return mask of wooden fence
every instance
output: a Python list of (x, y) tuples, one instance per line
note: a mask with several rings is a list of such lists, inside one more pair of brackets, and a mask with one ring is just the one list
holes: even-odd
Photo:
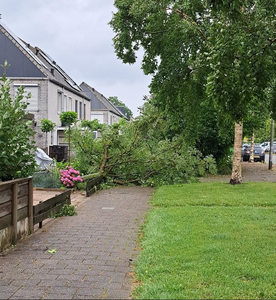
[(100, 185), (103, 181), (104, 180), (104, 176), (102, 175), (99, 176), (88, 180), (86, 186), (86, 197), (88, 197), (92, 194), (96, 192), (98, 189), (99, 191)]
[[(66, 204), (70, 205), (71, 204), (71, 200), (70, 196), (71, 194), (71, 190), (65, 190), (64, 192), (60, 193), (49, 199), (34, 206), (33, 209), (33, 221), (34, 225), (38, 223), (39, 223), (39, 228), (42, 228), (42, 221), (46, 219), (51, 217), (60, 211), (63, 205)], [(56, 189), (47, 189), (48, 191), (50, 190), (54, 191)], [(60, 189), (56, 190), (60, 192)]]
[(8, 181), (0, 183), (0, 251), (12, 244), (16, 245), (18, 238), (33, 232), (33, 180), (30, 176), (30, 178), (26, 178)]

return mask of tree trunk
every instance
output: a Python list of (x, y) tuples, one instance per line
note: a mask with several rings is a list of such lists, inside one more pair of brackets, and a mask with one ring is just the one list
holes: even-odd
[(249, 162), (254, 162), (254, 131), (253, 129), (252, 138), (251, 136), (250, 151), (250, 155)]
[(234, 149), (234, 153), (232, 169), (232, 173), (230, 181), (230, 184), (240, 184), (242, 183), (242, 179), (241, 160), (241, 155), (242, 139), (242, 135), (243, 131), (242, 124), (235, 123), (235, 130)]
[(70, 150), (70, 133), (71, 135), (70, 128), (70, 124), (69, 126), (69, 149), (68, 147), (69, 153), (69, 158), (68, 156), (69, 162), (69, 166), (70, 164), (70, 159), (71, 155)]

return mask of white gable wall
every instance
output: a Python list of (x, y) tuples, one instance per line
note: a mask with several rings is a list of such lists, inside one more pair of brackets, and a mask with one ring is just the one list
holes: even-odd
[(43, 118), (48, 118), (48, 101), (47, 103), (48, 95), (48, 79), (43, 78), (39, 79), (37, 78), (33, 79), (29, 78), (28, 79), (20, 78), (11, 78), (11, 83), (10, 88), (12, 98), (14, 99), (17, 88), (22, 85), (31, 90), (32, 88), (36, 87), (37, 89), (38, 105), (36, 110), (32, 109), (26, 109), (34, 115), (34, 129), (36, 133), (35, 136), (36, 146), (37, 146), (43, 149), (47, 147), (46, 140), (46, 133), (43, 133), (40, 128), (40, 120)]
[[(90, 102), (84, 98), (60, 87), (46, 78), (38, 79), (11, 78), (11, 89), (10, 89), (12, 98), (14, 99), (17, 88), (22, 85), (26, 87), (26, 90), (32, 90), (38, 95), (33, 95), (33, 100), (37, 97), (38, 102), (36, 107), (35, 101), (28, 111), (34, 115), (34, 128), (36, 133), (35, 136), (36, 146), (45, 150), (51, 145), (59, 145), (58, 136), (58, 130), (64, 130), (64, 127), (61, 126), (61, 122), (59, 118), (60, 112), (58, 110), (58, 93), (62, 91), (63, 103), (62, 108), (65, 112), (70, 110), (69, 103), (69, 98), (72, 98), (72, 111), (75, 111), (75, 100), (78, 100), (78, 114), (81, 102), (82, 106), (82, 118), (90, 119)], [(57, 125), (52, 133), (45, 133), (41, 131), (41, 124), (40, 120), (44, 118), (48, 119)], [(84, 107), (85, 109), (85, 116), (84, 113)]]
[(114, 123), (118, 123), (121, 118), (115, 114), (109, 111), (101, 110), (92, 110), (91, 113), (91, 121), (95, 119), (96, 119), (102, 124), (113, 125)]
[[(48, 119), (52, 120), (57, 125), (53, 133), (52, 138), (52, 145), (59, 145), (58, 135), (58, 131), (62, 131), (66, 128), (63, 127), (59, 118), (60, 114), (64, 111), (72, 111), (76, 112), (76, 102), (77, 106), (78, 119), (83, 119), (90, 120), (90, 101), (66, 89), (59, 86), (52, 82), (49, 82), (49, 103), (48, 107), (49, 111), (49, 115)], [(81, 116), (80, 113), (80, 103), (81, 105)], [(85, 110), (85, 115), (84, 113)]]

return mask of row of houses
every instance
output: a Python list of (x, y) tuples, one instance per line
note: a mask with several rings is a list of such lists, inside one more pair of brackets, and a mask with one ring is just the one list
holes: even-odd
[[(0, 63), (3, 64), (6, 60), (10, 65), (6, 71), (7, 76), (11, 81), (11, 95), (14, 97), (19, 86), (24, 86), (26, 94), (30, 92), (32, 97), (27, 101), (30, 103), (28, 107), (28, 112), (33, 115), (36, 145), (48, 152), (49, 146), (53, 145), (60, 146), (66, 145), (64, 138), (64, 133), (65, 129), (58, 116), (65, 111), (73, 111), (77, 113), (79, 120), (91, 120), (98, 119), (99, 122), (111, 125), (126, 117), (121, 109), (116, 107), (102, 94), (88, 84), (83, 82), (79, 85), (46, 53), (40, 48), (32, 46), (12, 33), (7, 26), (0, 21)], [(45, 134), (41, 130), (41, 118), (49, 119), (57, 125), (53, 132)]]

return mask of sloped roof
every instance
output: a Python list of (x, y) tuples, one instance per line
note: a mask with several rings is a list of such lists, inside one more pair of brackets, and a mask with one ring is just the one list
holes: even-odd
[[(79, 85), (82, 87), (84, 86), (87, 89), (101, 102), (106, 109), (115, 114), (123, 118), (127, 118), (126, 117), (111, 101), (102, 94), (92, 87), (87, 84), (88, 83), (83, 82)], [(92, 100), (91, 98), (90, 100)]]
[(0, 29), (14, 44), (16, 46), (27, 56), (46, 77), (51, 81), (89, 100), (89, 98), (69, 75), (44, 51), (37, 47), (34, 47), (29, 44), (16, 36), (7, 26), (0, 21)]

